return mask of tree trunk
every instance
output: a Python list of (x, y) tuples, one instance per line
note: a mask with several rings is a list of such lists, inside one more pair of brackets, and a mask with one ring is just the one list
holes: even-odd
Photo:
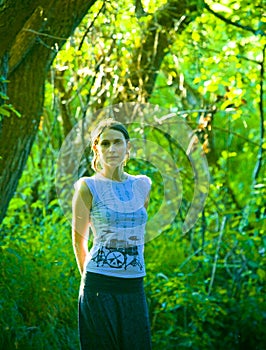
[[(198, 10), (196, 1), (185, 0), (181, 2), (178, 0), (169, 0), (166, 4), (159, 8), (153, 15), (149, 22), (147, 34), (143, 40), (141, 45), (135, 53), (133, 62), (130, 69), (131, 75), (125, 85), (125, 90), (129, 91), (128, 97), (128, 101), (135, 101), (144, 102), (148, 101), (152, 93), (161, 64), (165, 56), (168, 52), (171, 41), (169, 38), (168, 32), (175, 29), (177, 31), (181, 33), (196, 15)], [(118, 96), (118, 101), (124, 97)], [(146, 14), (143, 12), (142, 16)]]
[[(9, 203), (15, 191), (25, 165), (38, 129), (44, 98), (44, 86), (47, 73), (57, 53), (96, 0), (86, 1), (79, 0), (43, 1), (29, 1), (17, 2), (6, 0), (2, 6), (0, 12), (0, 22), (2, 23), (0, 33), (0, 44), (2, 57), (0, 53), (0, 64), (6, 62), (5, 57), (9, 57), (9, 68), (7, 93), (13, 106), (21, 113), (21, 119), (12, 113), (10, 118), (4, 116), (0, 132), (0, 191), (1, 195), (0, 210), (0, 223), (3, 219)], [(12, 10), (11, 20), (9, 14)], [(2, 66), (0, 70), (4, 71)]]

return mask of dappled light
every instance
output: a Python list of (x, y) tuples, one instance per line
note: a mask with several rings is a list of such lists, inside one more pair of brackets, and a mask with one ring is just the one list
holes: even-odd
[(232, 349), (264, 350), (266, 344), (265, 323), (265, 209), (265, 106), (266, 18), (262, 0), (182, 1), (171, 0), (73, 1), (20, 1), (5, 0), (0, 2), (0, 161), (1, 222), (0, 349), (54, 350), (79, 348), (77, 325), (77, 302), (80, 278), (71, 243), (71, 204), (75, 182), (82, 176), (92, 176), (91, 130), (100, 120), (111, 117), (125, 124), (131, 136), (130, 156), (125, 166), (126, 172), (133, 175), (142, 174), (148, 176), (152, 183), (149, 202), (145, 252), (146, 271), (145, 284), (154, 350), (169, 349), (217, 350)]

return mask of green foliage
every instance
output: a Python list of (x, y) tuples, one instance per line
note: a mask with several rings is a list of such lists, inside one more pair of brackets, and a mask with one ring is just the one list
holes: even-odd
[(2, 330), (0, 337), (0, 349), (78, 349), (77, 324), (77, 302), (79, 283), (79, 274), (77, 270), (71, 243), (71, 232), (69, 224), (64, 216), (56, 198), (54, 186), (54, 176), (55, 150), (49, 140), (45, 123), (32, 150), (32, 156), (28, 161), (27, 167), (20, 181), (19, 188), (9, 207), (8, 214), (2, 225), (0, 251), (1, 249), (0, 316), (0, 326)]
[[(234, 205), (225, 185), (219, 168), (211, 169), (213, 177), (208, 201), (201, 219), (195, 227), (185, 235), (181, 235), (180, 217), (165, 229), (162, 235), (147, 244), (145, 252), (147, 267), (146, 290), (150, 313), (154, 349), (202, 349), (245, 348), (262, 350), (265, 339), (264, 324), (265, 294), (263, 287), (265, 280), (265, 241), (262, 222), (264, 210), (260, 188), (250, 202), (249, 210), (244, 214)], [(71, 245), (70, 226), (64, 217), (56, 199), (51, 194), (52, 180), (47, 169), (52, 168), (57, 153), (50, 144), (44, 158), (39, 157), (39, 147), (48, 140), (41, 133), (33, 150), (35, 161), (30, 160), (22, 178), (16, 196), (12, 201), (2, 229), (1, 258), (1, 312), (0, 317), (1, 327), (4, 331), (1, 336), (1, 347), (7, 349), (74, 349), (78, 347), (77, 332), (77, 300), (79, 284), (79, 277)], [(157, 211), (161, 199), (162, 183), (161, 175), (148, 164), (133, 162), (128, 162), (128, 170), (132, 173), (139, 173), (140, 167), (152, 178), (153, 187), (149, 211), (150, 215)], [(161, 138), (159, 144), (169, 147), (169, 141)], [(192, 185), (184, 180), (183, 186), (185, 191)], [(182, 211), (188, 210), (186, 204), (182, 204)], [(147, 137), (157, 138), (156, 132)], [(224, 216), (226, 225), (221, 225)], [(43, 125), (43, 134), (47, 126)], [(28, 183), (33, 183), (30, 189)], [(43, 175), (44, 164), (46, 171)], [(177, 154), (182, 154), (176, 149)]]
[[(150, 313), (154, 349), (241, 349), (264, 350), (266, 341), (265, 332), (265, 254), (266, 250), (265, 227), (265, 142), (261, 136), (261, 107), (266, 101), (261, 72), (266, 41), (261, 32), (266, 23), (260, 1), (228, 1), (208, 2), (209, 6), (226, 20), (216, 17), (199, 3), (200, 12), (181, 30), (180, 23), (172, 30), (167, 31), (168, 47), (156, 79), (149, 102), (171, 110), (182, 116), (198, 136), (208, 157), (211, 182), (207, 203), (196, 225), (185, 236), (181, 232), (181, 226), (193, 196), (193, 174), (188, 160), (177, 141), (161, 134), (159, 130), (142, 130), (147, 138), (171, 154), (180, 172), (183, 200), (174, 222), (163, 228), (163, 234), (147, 244), (145, 252), (147, 267), (146, 289)], [(67, 133), (89, 111), (93, 113), (101, 108), (120, 101), (146, 101), (140, 78), (137, 90), (134, 84), (141, 76), (142, 68), (134, 64), (141, 58), (141, 51), (152, 17), (159, 34), (165, 31), (152, 16), (166, 1), (143, 1), (144, 10), (149, 13), (135, 15), (135, 9), (131, 2), (125, 0), (118, 4), (98, 1), (57, 57), (47, 81), (45, 107), (39, 132), (26, 168), (3, 224), (1, 234), (0, 324), (1, 328), (0, 347), (4, 349), (74, 349), (78, 348), (77, 333), (77, 302), (79, 277), (71, 245), (70, 226), (58, 204), (54, 181), (58, 151)], [(135, 159), (129, 162), (127, 170), (132, 173), (145, 172), (153, 181), (149, 212), (152, 217), (160, 207), (164, 194), (161, 172), (146, 162)], [(261, 145), (262, 155), (258, 176), (253, 175)], [(169, 166), (165, 154), (158, 154), (158, 158), (165, 167)], [(134, 138), (140, 132), (132, 123), (130, 132)], [(234, 22), (255, 30), (238, 27), (227, 21)], [(1, 105), (7, 113), (11, 107)], [(3, 93), (1, 99), (7, 101)]]
[[(12, 104), (9, 104), (5, 103), (9, 100), (9, 98), (5, 92), (1, 91), (0, 92), (0, 101), (2, 102), (0, 105), (0, 121), (2, 120), (3, 116), (7, 117), (11, 117), (10, 116), (12, 112), (18, 117), (21, 117), (21, 114), (16, 110)], [(9, 82), (10, 81), (6, 80), (3, 76), (0, 76), (0, 84), (5, 84)]]
[(0, 325), (2, 330), (0, 338), (0, 349), (74, 349), (78, 348), (76, 311), (79, 279), (72, 251), (69, 226), (63, 217), (60, 209), (57, 204), (51, 203), (46, 209), (41, 201), (37, 201), (28, 206), (27, 201), (28, 197), (24, 190), (25, 199), (19, 198), (14, 198), (10, 210), (10, 215), (4, 222), (2, 233), (1, 250), (0, 317)]
[[(154, 349), (179, 349), (235, 349), (239, 348), (258, 349), (263, 349), (265, 342), (264, 328), (265, 324), (265, 293), (263, 289), (265, 285), (265, 243), (263, 224), (263, 217), (259, 215), (250, 216), (246, 223), (248, 230), (244, 229), (240, 230), (243, 217), (241, 212), (233, 209), (229, 210), (222, 206), (214, 209), (210, 198), (205, 208), (201, 227), (197, 225), (186, 237), (181, 237), (179, 228), (173, 224), (170, 230), (146, 246), (146, 258), (148, 262), (147, 290), (151, 313), (152, 327), (154, 338)], [(211, 195), (221, 196), (219, 189), (211, 187)], [(222, 217), (223, 212), (225, 216), (225, 226), (221, 225), (219, 216)], [(209, 228), (205, 231), (202, 230), (203, 224)], [(256, 210), (254, 206), (251, 210)]]
[(57, 260), (52, 260), (37, 256), (32, 257), (22, 244), (21, 248), (14, 249), (9, 248), (1, 249), (1, 267), (4, 272), (1, 277), (1, 295), (5, 298), (1, 308), (1, 331), (0, 343), (2, 349), (57, 349), (64, 348), (73, 349), (77, 348), (76, 326), (76, 319), (71, 317), (76, 312), (76, 304), (73, 296), (78, 287), (74, 277), (66, 263), (66, 255), (61, 253)]

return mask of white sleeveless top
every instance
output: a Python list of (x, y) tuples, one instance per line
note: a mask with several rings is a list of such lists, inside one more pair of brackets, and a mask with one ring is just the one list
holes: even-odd
[(86, 271), (117, 277), (130, 278), (141, 277), (145, 275), (144, 252), (144, 242), (145, 228), (147, 220), (147, 213), (144, 205), (151, 186), (151, 181), (146, 175), (139, 175), (135, 176), (127, 174), (127, 179), (121, 182), (111, 180), (98, 173), (91, 177), (83, 177), (78, 182), (82, 180), (86, 183), (92, 194), (92, 206), (90, 214), (90, 218), (91, 228), (94, 236), (93, 243), (86, 265)]

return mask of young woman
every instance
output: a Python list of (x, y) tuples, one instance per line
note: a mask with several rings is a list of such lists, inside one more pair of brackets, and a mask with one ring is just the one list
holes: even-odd
[[(75, 185), (75, 193), (73, 199), (73, 246), (77, 262), (82, 278), (79, 299), (79, 331), (81, 350), (151, 350), (151, 339), (148, 312), (143, 285), (143, 279), (145, 275), (144, 252), (144, 238), (147, 215), (146, 209), (148, 204), (151, 181), (147, 176), (141, 175), (134, 176), (124, 172), (124, 165), (129, 156), (130, 144), (130, 138), (127, 130), (124, 125), (112, 119), (106, 119), (100, 123), (92, 133), (92, 148), (94, 155), (92, 166), (95, 172), (93, 176), (80, 178)], [(90, 229), (93, 235), (93, 247), (88, 252), (88, 241)]]

